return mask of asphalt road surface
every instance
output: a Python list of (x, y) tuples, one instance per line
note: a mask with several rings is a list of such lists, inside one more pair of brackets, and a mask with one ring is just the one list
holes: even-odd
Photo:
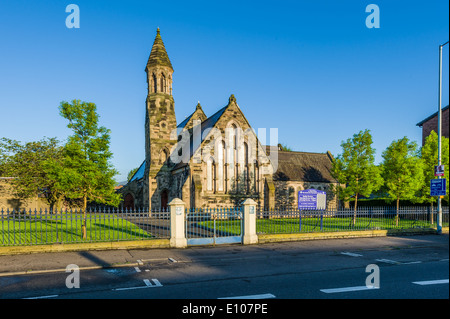
[[(71, 272), (55, 271), (16, 275), (0, 274), (0, 299), (183, 299), (176, 311), (182, 311), (181, 307), (191, 305), (189, 301), (203, 299), (214, 300), (230, 298), (260, 299), (256, 302), (280, 299), (449, 299), (449, 236), (441, 235), (325, 240), (243, 246), (239, 245), (229, 245), (217, 247), (193, 247), (177, 250), (159, 250), (157, 259), (153, 250), (133, 252), (142, 256), (137, 266), (119, 265), (101, 269), (79, 269)], [(226, 309), (216, 309), (216, 314)], [(195, 312), (195, 307), (186, 310)], [(72, 263), (67, 259), (67, 265)]]

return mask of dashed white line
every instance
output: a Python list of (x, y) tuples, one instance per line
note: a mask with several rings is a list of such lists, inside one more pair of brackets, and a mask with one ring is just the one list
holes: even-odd
[(54, 298), (60, 296), (58, 295), (48, 295), (46, 296), (39, 296), (35, 297), (23, 298), (24, 299), (39, 299)]
[(420, 281), (412, 282), (413, 284), (422, 285), (426, 285), (443, 284), (447, 284), (449, 283), (449, 279), (440, 279), (442, 280), (438, 280)]
[(115, 288), (111, 290), (115, 291), (130, 290), (146, 288), (160, 287), (164, 286), (156, 279), (152, 279), (152, 280), (154, 284), (151, 283), (150, 280), (146, 279), (144, 279), (145, 286), (130, 287), (120, 288)]
[(355, 257), (360, 257), (363, 255), (349, 252), (341, 252), (342, 255), (345, 255)]
[(337, 288), (327, 289), (321, 289), (319, 290), (325, 293), (337, 293), (346, 292), (357, 291), (370, 290), (379, 289), (379, 287), (369, 286), (356, 286), (352, 287)]
[(227, 297), (217, 298), (220, 299), (264, 299), (275, 298), (275, 295), (268, 293), (266, 294), (261, 294), (253, 295), (241, 296)]
[(137, 272), (141, 272), (140, 268), (138, 267), (134, 267), (136, 271)]
[(390, 264), (395, 264), (397, 265), (402, 263), (395, 261), (387, 259), (376, 259), (376, 261)]

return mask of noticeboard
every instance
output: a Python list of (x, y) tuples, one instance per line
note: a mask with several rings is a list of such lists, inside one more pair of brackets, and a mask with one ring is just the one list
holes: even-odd
[(298, 210), (317, 210), (326, 209), (326, 192), (324, 191), (313, 189), (307, 189), (309, 190), (298, 191)]

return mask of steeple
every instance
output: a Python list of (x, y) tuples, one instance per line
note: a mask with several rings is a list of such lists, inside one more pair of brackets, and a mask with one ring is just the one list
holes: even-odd
[(171, 181), (170, 170), (170, 153), (177, 140), (172, 138), (172, 132), (176, 132), (177, 127), (172, 90), (172, 80), (173, 68), (167, 53), (158, 28), (157, 32), (145, 70), (147, 74), (148, 92), (146, 104), (145, 139), (146, 161), (144, 174), (143, 195), (144, 196), (143, 203), (148, 207), (165, 207), (173, 194), (168, 193), (167, 185), (160, 185), (156, 177)]
[(173, 68), (170, 60), (166, 51), (162, 38), (160, 34), (160, 30), (161, 29), (157, 28), (157, 34), (155, 38), (151, 52), (148, 60), (146, 69), (158, 66), (162, 66), (170, 68), (173, 73)]

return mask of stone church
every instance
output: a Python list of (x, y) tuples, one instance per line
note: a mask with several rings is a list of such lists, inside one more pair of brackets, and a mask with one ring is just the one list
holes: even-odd
[(119, 190), (123, 197), (123, 207), (130, 208), (146, 207), (155, 210), (165, 208), (172, 199), (179, 198), (185, 202), (187, 208), (223, 208), (238, 205), (247, 198), (253, 198), (261, 208), (269, 209), (297, 206), (296, 191), (313, 188), (327, 191), (327, 198), (329, 207), (336, 207), (337, 201), (329, 190), (329, 185), (337, 182), (330, 175), (332, 157), (330, 153), (285, 152), (274, 146), (269, 147), (261, 144), (233, 95), (229, 96), (227, 104), (208, 118), (199, 102), (192, 113), (177, 125), (174, 99), (172, 93), (173, 74), (174, 70), (158, 29), (145, 70), (147, 75), (148, 91), (146, 102), (145, 131), (145, 159), (130, 181)]

